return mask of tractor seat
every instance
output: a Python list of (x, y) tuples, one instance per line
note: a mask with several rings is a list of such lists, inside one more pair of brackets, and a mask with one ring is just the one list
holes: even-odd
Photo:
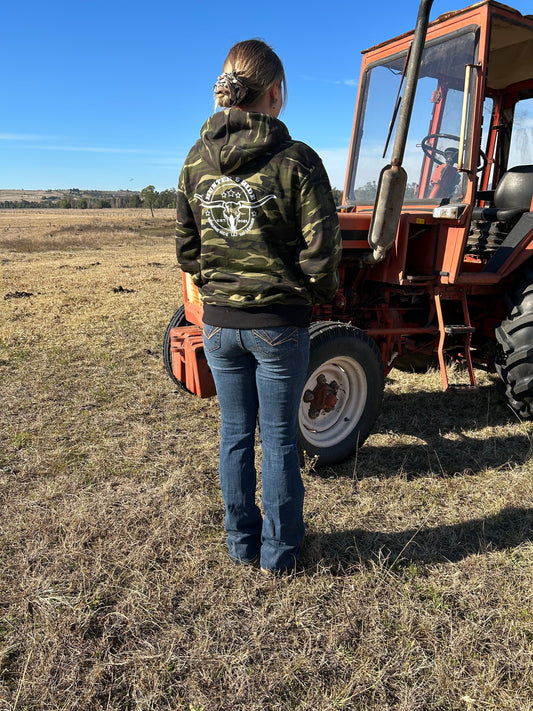
[(472, 212), (472, 220), (482, 222), (507, 222), (512, 221), (530, 210), (533, 193), (533, 165), (514, 166), (503, 174), (494, 191), (480, 191), (477, 195), (478, 199), (488, 200), (493, 203), (493, 207), (475, 207)]

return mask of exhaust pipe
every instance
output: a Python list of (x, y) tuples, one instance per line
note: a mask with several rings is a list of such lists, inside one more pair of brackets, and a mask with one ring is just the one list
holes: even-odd
[(373, 214), (370, 226), (368, 240), (373, 252), (368, 257), (368, 263), (382, 262), (395, 240), (407, 182), (407, 174), (402, 165), (422, 58), (431, 7), (434, 0), (421, 0), (417, 20), (405, 75), (405, 88), (399, 114), (397, 130), (390, 164), (384, 167), (380, 174)]

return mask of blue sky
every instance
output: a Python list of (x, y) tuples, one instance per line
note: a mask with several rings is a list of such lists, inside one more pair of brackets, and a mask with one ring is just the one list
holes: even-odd
[[(419, 0), (346, 1), (272, 0), (268, 3), (160, 0), (151, 3), (134, 0), (50, 0), (42, 2), (7, 3), (2, 10), (0, 33), (0, 60), (3, 72), (0, 100), (0, 189), (141, 189), (151, 183), (159, 190), (175, 186), (184, 159), (206, 118), (213, 112), (212, 88), (230, 46), (240, 40), (258, 36), (273, 46), (285, 64), (289, 101), (282, 117), (293, 137), (308, 143), (322, 156), (334, 187), (343, 188), (362, 50), (414, 27)], [(468, 5), (468, 0), (434, 0), (431, 19)], [(531, 0), (514, 0), (513, 6), (524, 14), (532, 11)]]

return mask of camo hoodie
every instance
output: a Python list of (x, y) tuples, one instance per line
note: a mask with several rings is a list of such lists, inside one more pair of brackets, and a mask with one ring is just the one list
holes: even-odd
[(201, 293), (204, 305), (204, 321), (212, 325), (246, 327), (277, 325), (306, 325), (309, 321), (313, 303), (327, 303), (334, 297), (338, 284), (337, 266), (342, 251), (338, 220), (327, 174), (318, 155), (304, 143), (292, 140), (285, 125), (277, 119), (265, 114), (228, 108), (211, 116), (202, 128), (200, 139), (189, 152), (180, 177), (177, 198), (176, 252), (181, 269), (191, 274)]

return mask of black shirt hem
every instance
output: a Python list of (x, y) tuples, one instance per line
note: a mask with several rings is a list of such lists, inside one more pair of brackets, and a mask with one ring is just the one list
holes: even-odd
[(308, 327), (310, 323), (313, 309), (311, 305), (287, 305), (275, 304), (268, 307), (253, 307), (244, 309), (204, 304), (203, 315), (203, 322), (211, 326), (246, 329), (282, 326)]

